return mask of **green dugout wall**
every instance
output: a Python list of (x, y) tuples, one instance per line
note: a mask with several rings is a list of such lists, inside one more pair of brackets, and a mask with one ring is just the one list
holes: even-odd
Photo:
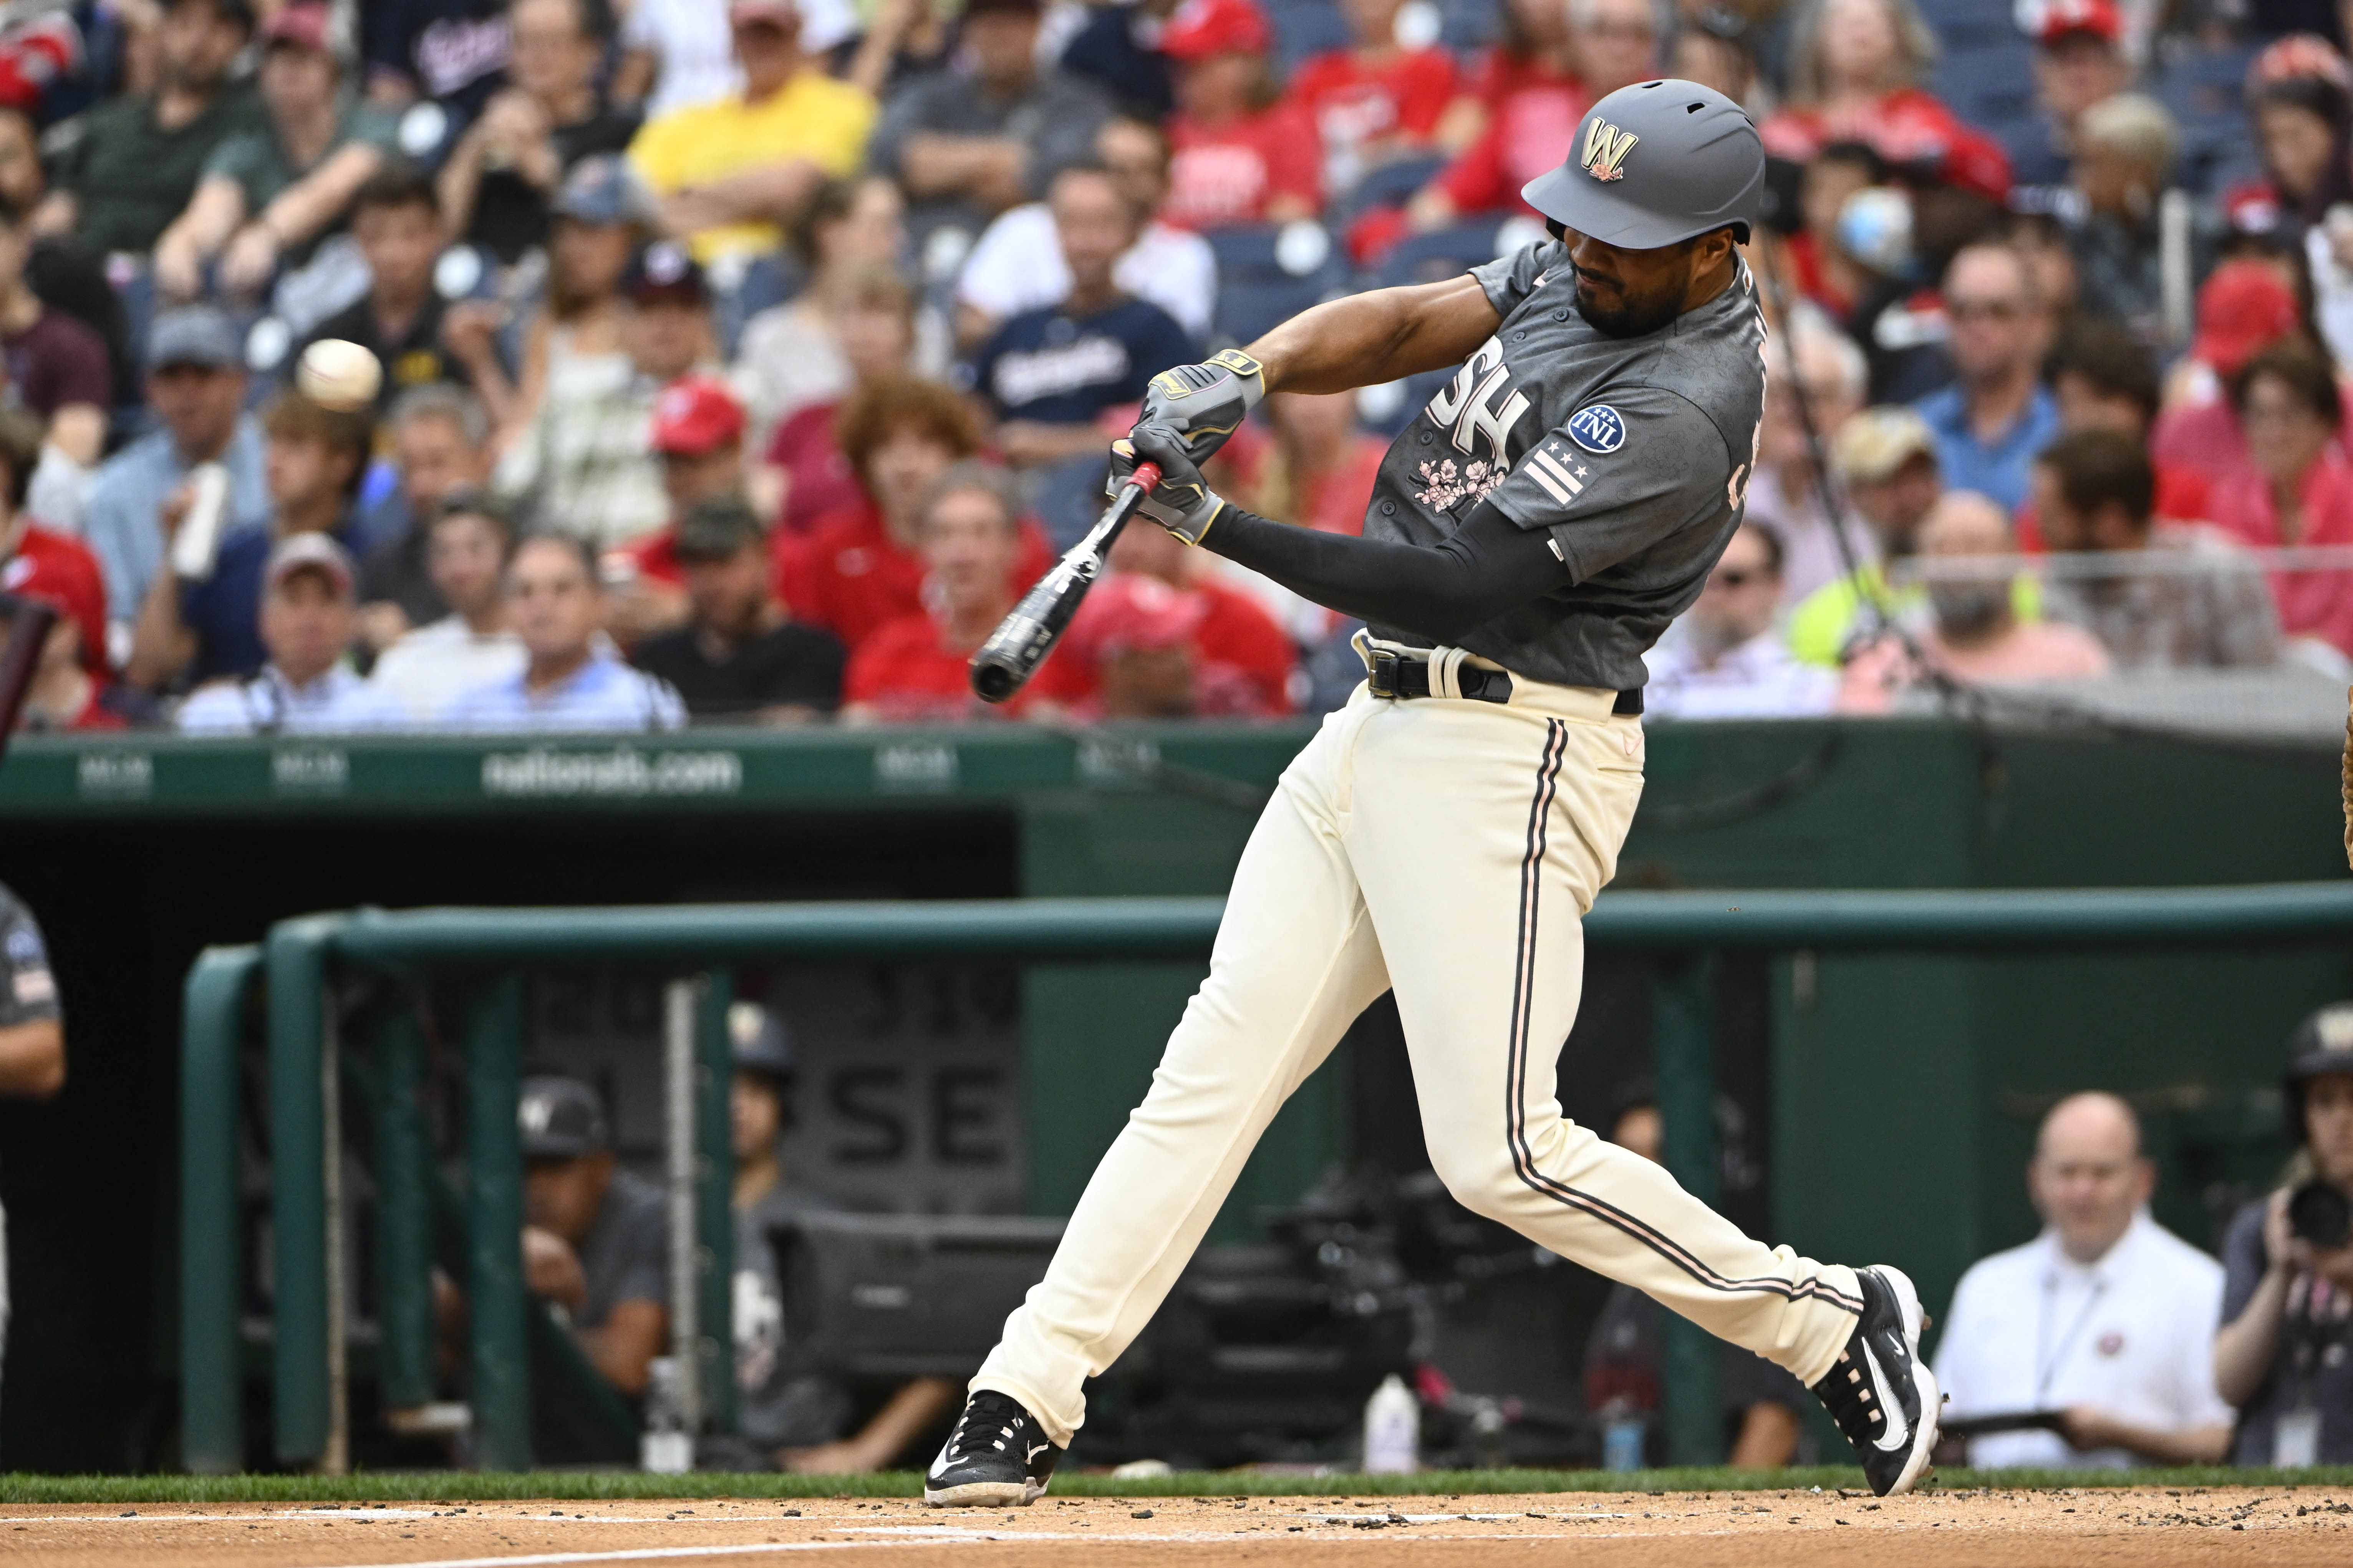
[[(0, 769), (0, 875), (31, 902), (50, 933), (69, 1005), (73, 1084), (55, 1107), (0, 1109), (0, 1192), (9, 1208), (15, 1292), (0, 1468), (131, 1468), (171, 1462), (176, 1363), (177, 1016), (184, 976), (203, 944), (257, 941), (276, 919), (355, 905), (601, 903), (761, 899), (1220, 893), (1262, 795), (1306, 729), (1138, 729), (1082, 737), (1023, 731), (705, 732), (652, 742), (298, 743), (21, 740)], [(2344, 944), (2303, 941), (2252, 950), (1927, 957), (1799, 953), (1771, 964), (1772, 1209), (1779, 1237), (1810, 1251), (1902, 1261), (1937, 1301), (1968, 1260), (2031, 1231), (2018, 1177), (2035, 1115), (2058, 1092), (2097, 1083), (2137, 1095), (2167, 1165), (2161, 1217), (2204, 1240), (2210, 1198), (2261, 1176), (2276, 1153), (2272, 1085), (2287, 1028), (2308, 1007), (2353, 988)], [(1649, 793), (1621, 866), (1620, 887), (2093, 887), (2344, 879), (2333, 752), (1893, 721), (1871, 724), (1652, 726)], [(1143, 1085), (1198, 963), (1036, 968), (1021, 998), (1031, 1207), (1062, 1209)], [(1227, 1215), (1290, 1198), (1351, 1142), (1345, 1058), (1287, 1109)]]

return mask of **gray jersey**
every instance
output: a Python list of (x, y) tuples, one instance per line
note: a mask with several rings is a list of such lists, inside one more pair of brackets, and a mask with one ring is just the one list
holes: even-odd
[[(1502, 325), (1394, 442), (1383, 462), (1366, 521), (1366, 537), (1430, 545), (1445, 538), (1482, 498), (1523, 528), (1546, 530), (1567, 574), (1554, 591), (1461, 637), (1461, 646), (1530, 679), (1578, 687), (1630, 689), (1644, 683), (1643, 652), (1695, 597), (1737, 525), (1763, 418), (1765, 327), (1747, 269), (1720, 296), (1647, 337), (1617, 340), (1595, 331), (1576, 309), (1574, 275), (1563, 245), (1546, 239), (1472, 271), (1503, 318)], [(1377, 626), (1376, 633), (1410, 643), (1426, 640)]]

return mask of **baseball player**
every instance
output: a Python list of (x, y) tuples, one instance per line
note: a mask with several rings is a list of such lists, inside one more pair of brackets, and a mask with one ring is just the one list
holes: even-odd
[[(1525, 187), (1554, 236), (1450, 281), (1361, 294), (1315, 307), (1250, 346), (1155, 377), (1132, 437), (1113, 445), (1113, 483), (1145, 458), (1166, 476), (1144, 510), (1168, 531), (1366, 623), (1367, 679), (1288, 768), (1241, 856), (1207, 978), (1171, 1038), (1150, 1090), (1094, 1173), (1044, 1279), (1009, 1318), (925, 1484), (930, 1503), (997, 1506), (1034, 1501), (1084, 1415), (1081, 1385), (1128, 1346), (1180, 1274), (1265, 1126), (1368, 1003), (1395, 991), (1433, 1166), (1456, 1199), (1788, 1369), (1826, 1403), (1883, 1496), (1912, 1487), (1935, 1445), (1938, 1394), (1917, 1352), (1922, 1310), (1898, 1270), (1822, 1264), (1754, 1240), (1683, 1191), (1663, 1169), (1565, 1120), (1555, 1098), (1554, 1062), (1576, 1014), (1582, 974), (1581, 916), (1611, 877), (1642, 785), (1641, 654), (1698, 592), (1739, 521), (1762, 418), (1765, 327), (1736, 242), (1748, 238), (1765, 173), (1757, 131), (1730, 100), (1689, 81), (1660, 79), (1611, 92), (1586, 115), (1564, 165)], [(1334, 393), (1459, 363), (1463, 368), (1391, 445), (1358, 539), (1253, 518), (1208, 489), (1198, 467), (1268, 389)]]

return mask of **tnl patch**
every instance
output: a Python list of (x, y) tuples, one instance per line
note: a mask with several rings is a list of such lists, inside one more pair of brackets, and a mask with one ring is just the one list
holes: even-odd
[(1636, 134), (1626, 132), (1597, 118), (1588, 123), (1580, 164), (1588, 174), (1599, 181), (1612, 182), (1622, 179), (1624, 161), (1640, 139)]
[(1594, 405), (1578, 411), (1567, 423), (1567, 432), (1577, 444), (1593, 453), (1604, 455), (1615, 452), (1623, 445), (1627, 432), (1623, 420), (1614, 408), (1606, 405)]

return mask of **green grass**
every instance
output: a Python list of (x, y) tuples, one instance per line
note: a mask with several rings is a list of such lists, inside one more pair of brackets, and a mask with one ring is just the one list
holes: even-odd
[[(267, 1474), (227, 1477), (0, 1475), (0, 1503), (113, 1505), (244, 1502), (354, 1502), (735, 1498), (908, 1498), (920, 1494), (922, 1478), (913, 1471), (839, 1478), (714, 1472), (670, 1477), (628, 1472), (561, 1471), (509, 1473), (438, 1472), (375, 1473), (341, 1477)], [(1137, 1498), (1264, 1495), (1339, 1498), (1380, 1496), (1648, 1491), (1700, 1492), (1860, 1489), (1862, 1474), (1850, 1467), (1782, 1470), (1668, 1469), (1627, 1473), (1524, 1469), (1440, 1471), (1384, 1476), (1196, 1472), (1148, 1479), (1076, 1474), (1057, 1475), (1052, 1490), (1059, 1496)], [(2207, 1468), (2137, 1471), (1960, 1470), (1944, 1472), (1935, 1486), (1946, 1491), (2134, 1486), (2353, 1488), (2353, 1466), (2295, 1471)]]

